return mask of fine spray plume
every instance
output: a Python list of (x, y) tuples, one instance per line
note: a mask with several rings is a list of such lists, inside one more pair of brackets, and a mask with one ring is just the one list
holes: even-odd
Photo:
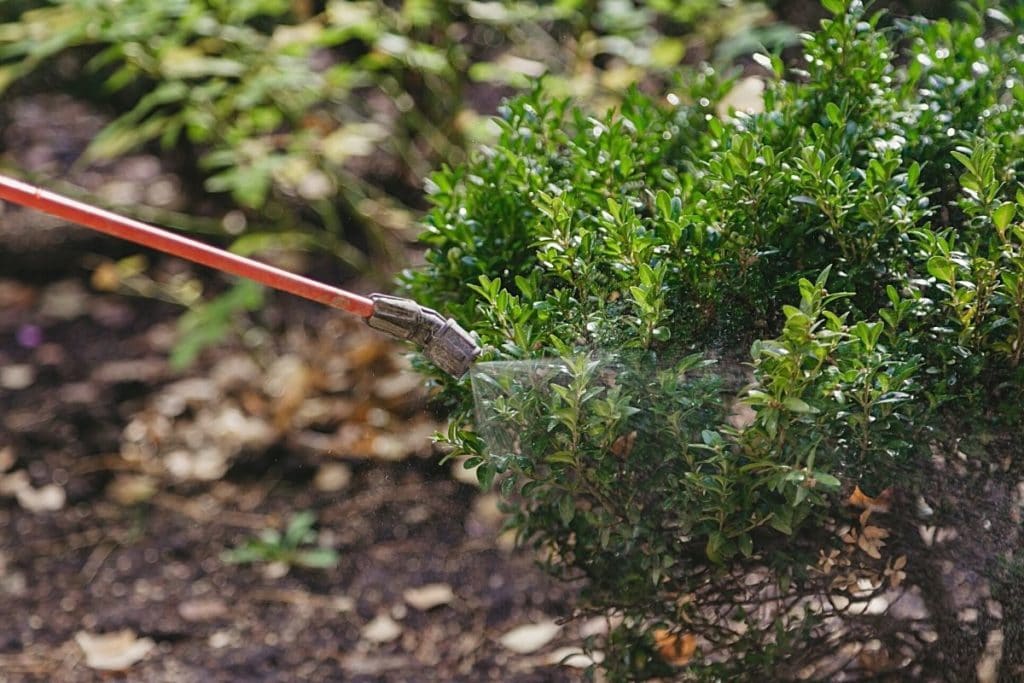
[(475, 411), (475, 430), (491, 456), (499, 458), (523, 458), (539, 467), (579, 465), (578, 459), (610, 453), (617, 458), (627, 458), (633, 453), (663, 453), (678, 449), (680, 444), (703, 442), (721, 424), (740, 426), (752, 415), (739, 398), (751, 378), (750, 367), (736, 359), (724, 357), (715, 351), (696, 353), (681, 358), (653, 360), (649, 354), (627, 352), (611, 353), (597, 349), (562, 358), (477, 362), (470, 371)]
[(231, 274), (247, 278), (269, 287), (309, 299), (363, 318), (369, 326), (399, 339), (411, 341), (418, 346), (425, 357), (446, 373), (459, 379), (467, 372), (481, 351), (473, 337), (456, 322), (410, 299), (383, 294), (361, 295), (319, 282), (182, 236), (160, 228), (101, 209), (8, 177), (0, 175), (0, 199), (45, 213), (67, 221)]

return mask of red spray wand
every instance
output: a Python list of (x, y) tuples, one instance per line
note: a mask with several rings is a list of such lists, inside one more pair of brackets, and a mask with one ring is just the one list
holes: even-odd
[(434, 310), (422, 307), (409, 299), (381, 294), (360, 295), (335, 287), (193, 240), (154, 226), (0, 175), (0, 199), (43, 212), (61, 219), (228, 273), (250, 279), (267, 286), (324, 304), (364, 318), (369, 325), (401, 339), (408, 339), (420, 345), (425, 356), (444, 371), (456, 377), (464, 375), (481, 351), (473, 338), (452, 319), (446, 319)]

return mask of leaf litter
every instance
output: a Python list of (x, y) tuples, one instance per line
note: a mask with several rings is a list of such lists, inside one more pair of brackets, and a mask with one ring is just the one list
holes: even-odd
[(155, 642), (149, 638), (140, 638), (130, 629), (124, 629), (116, 632), (104, 634), (96, 634), (81, 630), (75, 634), (74, 639), (84, 654), (86, 665), (94, 670), (118, 672), (127, 670), (140, 661), (155, 647)]

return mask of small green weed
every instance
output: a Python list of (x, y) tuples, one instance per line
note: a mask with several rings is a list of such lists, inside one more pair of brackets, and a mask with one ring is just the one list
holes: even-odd
[(280, 563), (287, 566), (297, 566), (309, 568), (326, 569), (337, 566), (339, 555), (333, 548), (308, 547), (316, 541), (316, 534), (313, 528), (316, 522), (316, 515), (310, 511), (302, 511), (293, 517), (283, 532), (273, 529), (264, 530), (255, 538), (248, 540), (240, 546), (223, 553), (222, 558), (225, 562), (236, 564), (251, 563)]

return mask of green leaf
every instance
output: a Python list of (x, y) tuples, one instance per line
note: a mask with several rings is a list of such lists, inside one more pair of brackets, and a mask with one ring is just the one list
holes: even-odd
[(949, 258), (942, 256), (933, 256), (927, 262), (927, 271), (934, 277), (942, 282), (951, 283), (955, 282), (955, 266)]
[(92, 140), (82, 155), (82, 161), (87, 162), (104, 161), (116, 158), (138, 149), (143, 145), (159, 137), (168, 123), (168, 119), (163, 116), (152, 116), (141, 122), (117, 120), (107, 126)]
[(259, 551), (254, 547), (250, 545), (244, 545), (244, 546), (223, 552), (220, 557), (223, 562), (230, 564), (244, 564), (262, 561), (267, 558), (265, 553)]
[(557, 451), (546, 458), (546, 460), (553, 465), (575, 465), (575, 458), (570, 451)]
[(723, 442), (722, 436), (716, 431), (712, 430), (702, 430), (701, 435), (703, 443), (709, 446), (714, 446), (722, 444)]
[(780, 507), (775, 510), (769, 521), (771, 527), (785, 534), (789, 535), (793, 535), (792, 520), (792, 510), (789, 508), (784, 508)]
[(723, 551), (727, 542), (725, 535), (720, 531), (714, 531), (709, 535), (705, 550), (705, 554), (710, 561), (716, 564), (720, 564), (724, 561)]
[(313, 235), (305, 232), (288, 231), (286, 232), (259, 232), (246, 234), (233, 242), (229, 248), (230, 252), (243, 256), (251, 256), (263, 252), (281, 249), (294, 250), (307, 250), (317, 246)]
[(671, 330), (666, 326), (661, 326), (653, 328), (652, 335), (653, 339), (659, 342), (666, 342), (670, 340), (671, 336)]
[(749, 533), (742, 533), (737, 539), (737, 544), (740, 551), (744, 557), (751, 557), (753, 553), (753, 540)]
[(558, 502), (558, 511), (560, 520), (563, 525), (569, 525), (575, 517), (576, 509), (574, 499), (569, 495), (563, 495)]
[(822, 4), (825, 9), (833, 15), (838, 15), (843, 14), (846, 10), (846, 0), (822, 0)]
[(967, 171), (973, 174), (976, 174), (974, 165), (971, 157), (959, 151), (952, 151), (951, 155), (964, 166)]
[(479, 485), (485, 491), (491, 489), (496, 473), (495, 467), (489, 462), (485, 462), (475, 469)]
[(241, 313), (258, 309), (263, 303), (264, 289), (258, 284), (249, 280), (240, 280), (236, 285), (218, 297), (195, 307), (178, 320), (178, 339), (171, 351), (170, 362), (173, 368), (180, 370), (192, 363), (202, 350), (220, 342), (228, 336)]
[(829, 474), (819, 471), (815, 471), (812, 476), (817, 484), (831, 490), (838, 490), (841, 485), (841, 481), (837, 478)]
[(915, 160), (910, 166), (907, 173), (907, 181), (909, 186), (916, 186), (920, 176), (921, 170), (921, 165)]
[(650, 48), (650, 60), (653, 65), (665, 68), (673, 67), (677, 65), (685, 53), (686, 49), (685, 42), (676, 38), (662, 37), (655, 41)]
[(996, 227), (1001, 231), (1005, 230), (1010, 224), (1015, 217), (1016, 209), (1015, 204), (1008, 202), (1004, 202), (993, 211), (992, 219)]
[(791, 412), (800, 413), (811, 413), (811, 414), (819, 412), (818, 410), (811, 406), (801, 399), (796, 397), (788, 397), (783, 402), (783, 406)]
[(212, 76), (227, 77), (235, 77), (241, 75), (246, 69), (245, 65), (238, 61), (231, 59), (207, 56), (200, 49), (192, 47), (174, 47), (165, 51), (160, 58), (160, 68), (162, 72), (162, 77), (170, 80), (199, 78)]
[(807, 497), (809, 493), (809, 489), (804, 486), (796, 487), (793, 497), (793, 503), (794, 507), (798, 507), (803, 504)]
[(844, 125), (842, 113), (838, 106), (833, 102), (828, 102), (826, 105), (826, 116), (831, 123), (836, 126), (840, 126)]
[(506, 498), (509, 498), (514, 493), (516, 481), (515, 477), (510, 475), (505, 478), (501, 483), (500, 488), (501, 495)]
[(308, 568), (318, 568), (322, 569), (333, 568), (337, 566), (339, 558), (338, 554), (334, 549), (328, 548), (317, 548), (315, 549), (302, 551), (296, 554), (295, 563)]
[(287, 528), (284, 536), (283, 543), (291, 547), (295, 547), (305, 540), (307, 535), (312, 529), (316, 521), (316, 515), (310, 510), (300, 512), (293, 516)]

